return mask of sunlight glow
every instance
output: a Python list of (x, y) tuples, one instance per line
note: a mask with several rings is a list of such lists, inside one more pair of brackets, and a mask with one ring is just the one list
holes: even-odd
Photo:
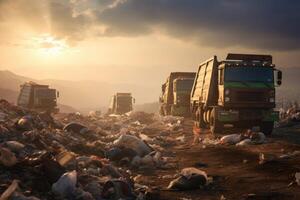
[(32, 38), (32, 40), (34, 44), (37, 48), (40, 53), (44, 56), (50, 57), (54, 57), (60, 55), (65, 51), (69, 48), (68, 47), (65, 41), (66, 40), (62, 40), (52, 37), (54, 36), (48, 35), (43, 35), (41, 36)]

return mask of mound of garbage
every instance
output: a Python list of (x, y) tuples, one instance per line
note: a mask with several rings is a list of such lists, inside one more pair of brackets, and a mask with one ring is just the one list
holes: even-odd
[[(136, 170), (149, 169), (168, 169), (176, 167), (176, 162), (166, 155), (163, 148), (169, 145), (175, 145), (179, 142), (184, 140), (184, 136), (178, 139), (171, 137), (174, 132), (181, 131), (183, 118), (166, 116), (162, 117), (141, 112), (124, 115), (105, 116), (95, 113), (83, 117), (80, 113), (68, 114), (59, 114), (53, 117), (48, 113), (39, 113), (23, 109), (9, 103), (4, 100), (0, 100), (0, 183), (1, 200), (10, 199), (14, 200), (59, 199), (82, 199), (86, 200), (115, 199), (144, 199), (152, 193), (152, 188), (135, 183), (133, 178)], [(157, 136), (151, 137), (151, 133), (162, 133)], [(158, 199), (158, 195), (154, 194), (154, 198)], [(202, 178), (201, 184), (206, 181)]]

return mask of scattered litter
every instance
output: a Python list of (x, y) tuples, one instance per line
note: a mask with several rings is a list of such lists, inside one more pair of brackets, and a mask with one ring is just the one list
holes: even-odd
[(12, 152), (8, 149), (3, 147), (1, 148), (0, 146), (0, 163), (5, 166), (7, 167), (11, 167), (15, 165), (17, 163), (17, 159), (14, 153)]
[(52, 185), (52, 189), (53, 193), (60, 196), (65, 197), (71, 196), (74, 192), (76, 188), (77, 178), (77, 173), (75, 170), (71, 172), (68, 172), (62, 175), (58, 181)]
[(207, 175), (204, 171), (194, 168), (186, 168), (182, 170), (179, 177), (169, 183), (168, 189), (181, 190), (189, 190), (200, 189), (200, 187), (206, 185), (208, 181), (208, 179)]
[(143, 156), (149, 154), (151, 151), (150, 147), (143, 142), (143, 141), (136, 137), (131, 135), (122, 135), (115, 141), (114, 142), (114, 146), (119, 147), (125, 147), (130, 148), (135, 151), (136, 151), (138, 155)]
[(224, 136), (220, 139), (220, 143), (223, 144), (229, 144), (231, 145), (236, 144), (241, 141), (241, 135), (237, 134), (233, 134)]
[(10, 198), (15, 191), (17, 190), (19, 181), (17, 180), (13, 180), (13, 181), (9, 187), (7, 188), (1, 196), (0, 199), (2, 200), (6, 200), (10, 199)]
[(296, 182), (300, 187), (300, 172), (297, 172), (295, 175)]

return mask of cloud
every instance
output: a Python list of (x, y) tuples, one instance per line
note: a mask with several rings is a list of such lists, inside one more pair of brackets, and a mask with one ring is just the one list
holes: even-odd
[(299, 24), (300, 20), (300, 1), (290, 0), (185, 0), (31, 0), (31, 4), (26, 0), (0, 0), (0, 21), (9, 20), (12, 16), (16, 16), (25, 23), (37, 30), (41, 32), (46, 30), (56, 37), (65, 39), (70, 43), (79, 41), (92, 36), (115, 36), (134, 37), (159, 32), (181, 40), (196, 43), (201, 46), (210, 46), (222, 48), (236, 46), (247, 48), (252, 48), (284, 51), (300, 49), (300, 28)]
[(252, 0), (250, 1), (242, 0), (155, 0), (151, 1), (147, 0), (127, 0), (126, 2), (112, 8), (107, 9), (98, 15), (100, 21), (108, 26), (107, 35), (142, 35), (154, 31), (159, 28), (163, 30), (170, 35), (185, 40), (191, 40), (196, 42), (200, 45), (205, 45), (218, 47), (233, 46), (237, 46), (266, 49), (285, 50), (300, 49), (300, 26), (298, 25), (300, 21), (300, 1), (286, 0)]

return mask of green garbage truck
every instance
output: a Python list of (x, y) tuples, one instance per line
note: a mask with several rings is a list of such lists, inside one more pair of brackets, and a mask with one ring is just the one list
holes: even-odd
[(108, 111), (108, 114), (124, 114), (133, 110), (133, 103), (135, 103), (135, 99), (133, 98), (131, 93), (116, 93), (116, 94), (112, 96), (110, 104)]
[(171, 72), (166, 81), (162, 86), (162, 91), (161, 95), (159, 99), (160, 105), (160, 114), (166, 116), (164, 115), (183, 116), (190, 116), (190, 96), (191, 90), (193, 86), (194, 80), (196, 73), (192, 72)]
[(218, 61), (216, 55), (199, 65), (198, 70), (191, 93), (191, 112), (196, 126), (200, 128), (210, 128), (212, 133), (219, 133), (223, 131), (226, 124), (226, 127), (249, 128), (256, 126), (260, 127), (261, 131), (268, 135), (272, 133), (275, 121), (279, 119), (279, 113), (275, 111), (276, 101), (275, 97), (276, 87), (281, 85), (282, 79), (282, 72), (276, 68), (272, 61), (272, 55), (228, 54), (226, 60)]
[(20, 92), (17, 101), (17, 105), (24, 108), (41, 112), (47, 111), (48, 112), (58, 112), (59, 110), (57, 107), (57, 99), (59, 96), (59, 92), (55, 89), (51, 89), (48, 85), (44, 85), (38, 84), (34, 82), (26, 82), (20, 86)]

